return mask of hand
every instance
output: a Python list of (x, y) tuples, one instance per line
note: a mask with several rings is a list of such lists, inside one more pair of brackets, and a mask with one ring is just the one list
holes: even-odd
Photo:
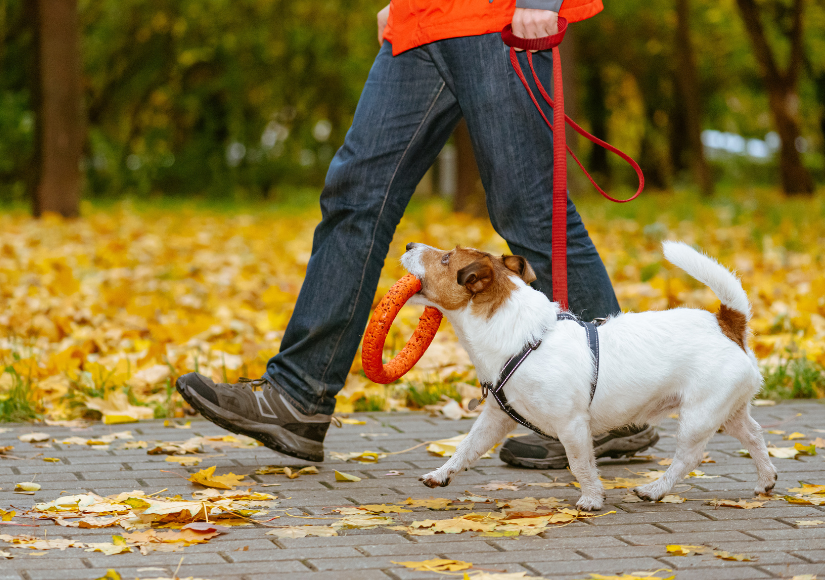
[(383, 37), (384, 31), (387, 25), (390, 7), (389, 3), (388, 5), (378, 12), (377, 15), (378, 41), (380, 46), (382, 46), (384, 41)]
[(558, 33), (558, 13), (549, 10), (537, 9), (516, 8), (512, 20), (512, 26), (513, 32), (516, 36), (527, 39), (539, 38), (552, 35)]

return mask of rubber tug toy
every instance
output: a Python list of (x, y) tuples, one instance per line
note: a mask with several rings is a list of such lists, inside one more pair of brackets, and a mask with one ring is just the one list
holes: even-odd
[(399, 311), (410, 298), (421, 289), (421, 281), (411, 274), (407, 274), (398, 281), (382, 299), (373, 313), (365, 332), (362, 348), (362, 367), (367, 377), (375, 383), (388, 384), (398, 379), (409, 371), (418, 362), (432, 342), (442, 320), (442, 313), (434, 307), (426, 307), (412, 336), (400, 352), (387, 364), (383, 363), (382, 354), (388, 332)]

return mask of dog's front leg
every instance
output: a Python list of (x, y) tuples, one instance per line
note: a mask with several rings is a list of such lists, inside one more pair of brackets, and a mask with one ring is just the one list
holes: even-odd
[(571, 471), (579, 483), (583, 494), (576, 505), (580, 510), (601, 510), (605, 496), (604, 488), (598, 475), (588, 417), (575, 417), (558, 430), (558, 436), (565, 449)]
[(473, 463), (482, 455), (488, 451), (510, 431), (516, 426), (516, 422), (492, 403), (487, 402), (483, 411), (473, 425), (468, 435), (459, 445), (456, 451), (449, 461), (440, 468), (419, 478), (426, 485), (431, 488), (448, 485), (454, 474), (464, 469)]

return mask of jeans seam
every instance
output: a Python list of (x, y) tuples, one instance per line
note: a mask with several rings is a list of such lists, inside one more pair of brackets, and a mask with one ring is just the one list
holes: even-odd
[(406, 156), (410, 148), (446, 86), (446, 82), (442, 80), (441, 86), (427, 109), (414, 133), (400, 157), (391, 177), (385, 192), (381, 206), (373, 230), (369, 247), (362, 272), (358, 289), (353, 302), (350, 316), (346, 324), (342, 330), (336, 343), (329, 360), (321, 376), (321, 381), (324, 385), (324, 393), (321, 398), (326, 398), (326, 375), (335, 357), (340, 346), (341, 341), (346, 331), (352, 322), (363, 287), (364, 278), (374, 246), (376, 235), (388, 197), (398, 171)]

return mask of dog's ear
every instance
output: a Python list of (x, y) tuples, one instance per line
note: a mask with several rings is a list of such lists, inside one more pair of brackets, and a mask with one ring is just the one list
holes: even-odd
[(470, 264), (459, 270), (457, 274), (457, 283), (466, 287), (471, 293), (476, 294), (486, 289), (494, 281), (494, 272), (492, 263), (489, 257), (485, 257)]
[(503, 255), (502, 257), (505, 267), (519, 275), (525, 283), (529, 284), (536, 280), (537, 278), (533, 269), (524, 257), (513, 255)]

